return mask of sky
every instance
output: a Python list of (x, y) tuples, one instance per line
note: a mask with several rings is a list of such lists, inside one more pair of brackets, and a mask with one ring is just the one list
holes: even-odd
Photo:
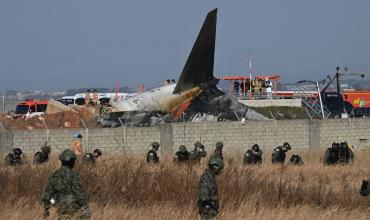
[(142, 83), (147, 88), (162, 84), (164, 78), (177, 79), (184, 65), (207, 13), (214, 8), (218, 8), (218, 16), (214, 76), (235, 75), (249, 75), (248, 49), (251, 48), (253, 70), (256, 75), (279, 74), (283, 82), (295, 82), (303, 79), (318, 80), (325, 78), (327, 74), (335, 72), (335, 67), (348, 65), (352, 72), (364, 71), (370, 78), (370, 1), (366, 0), (278, 0), (188, 0), (184, 1), (174, 0), (65, 0), (61, 1), (39, 0), (1, 0), (0, 5), (0, 90), (43, 90), (56, 91), (71, 88), (104, 87), (113, 88), (118, 81), (121, 86), (137, 87)]

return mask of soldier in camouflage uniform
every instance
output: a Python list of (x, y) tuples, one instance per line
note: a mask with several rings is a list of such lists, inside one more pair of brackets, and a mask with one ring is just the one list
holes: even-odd
[(101, 150), (99, 149), (94, 149), (93, 153), (87, 153), (83, 156), (82, 161), (87, 164), (95, 164), (97, 158), (101, 156), (102, 154)]
[(21, 156), (23, 152), (22, 151), (20, 148), (14, 148), (11, 153), (8, 154), (5, 158), (5, 165), (8, 166), (13, 166), (22, 165), (23, 163), (22, 158)]
[(41, 146), (41, 151), (36, 152), (34, 156), (33, 164), (38, 165), (48, 161), (50, 152), (51, 152), (51, 150), (50, 146), (47, 145), (47, 142), (45, 142), (43, 146), (42, 148)]
[(151, 145), (149, 150), (147, 154), (147, 163), (159, 163), (159, 157), (157, 156), (157, 152), (159, 148), (159, 146), (160, 146), (158, 142), (153, 142)]
[(348, 145), (347, 142), (343, 142), (339, 144), (338, 155), (338, 163), (344, 165), (351, 164), (354, 160), (354, 155), (352, 151)]
[[(362, 185), (360, 189), (360, 193), (362, 196), (366, 196), (370, 195), (370, 179), (368, 180), (363, 180)], [(369, 202), (369, 208), (370, 206), (370, 200)]]
[(200, 216), (202, 220), (210, 219), (214, 218), (218, 215), (219, 211), (219, 206), (218, 189), (215, 177), (220, 174), (223, 168), (224, 168), (224, 164), (222, 160), (218, 157), (211, 157), (208, 162), (208, 169), (205, 170), (200, 179), (199, 184), (198, 200), (197, 204)]
[(279, 163), (283, 164), (285, 162), (286, 154), (287, 151), (291, 150), (291, 146), (286, 142), (282, 145), (284, 146), (279, 146), (273, 149), (272, 158), (272, 163)]
[(243, 161), (244, 165), (261, 164), (262, 162), (262, 150), (260, 149), (258, 144), (254, 144), (251, 149), (247, 150), (248, 151), (244, 154)]
[(61, 168), (56, 171), (49, 177), (47, 185), (44, 191), (42, 196), (42, 200), (44, 204), (44, 217), (49, 216), (49, 211), (52, 204), (57, 208), (58, 218), (61, 219), (86, 219), (90, 218), (91, 214), (86, 195), (80, 183), (80, 179), (78, 173), (73, 170), (74, 165), (77, 157), (73, 151), (68, 149), (63, 151), (59, 157), (62, 164)]
[(200, 163), (202, 157), (206, 157), (207, 154), (204, 148), (204, 144), (203, 146), (200, 142), (197, 142), (193, 145), (195, 146), (193, 151), (190, 154), (190, 161), (198, 163)]
[(303, 159), (297, 154), (293, 154), (290, 159), (288, 163), (290, 165), (296, 165), (301, 166), (299, 165), (304, 165)]
[(222, 155), (223, 143), (221, 142), (217, 142), (215, 146), (216, 148), (211, 156), (212, 157), (219, 157), (222, 161), (223, 159), (223, 153)]
[(324, 165), (335, 165), (337, 162), (339, 158), (338, 156), (339, 144), (340, 143), (333, 142), (331, 148), (327, 148), (324, 155)]
[(182, 145), (181, 146), (180, 144), (179, 149), (175, 154), (174, 159), (174, 163), (180, 163), (187, 162), (189, 159), (189, 153), (186, 148), (186, 146)]
[(334, 142), (331, 148), (327, 148), (327, 149), (324, 156), (324, 165), (333, 165), (340, 164), (344, 165), (351, 164), (354, 160), (354, 155), (352, 149), (348, 146), (347, 142), (337, 143)]

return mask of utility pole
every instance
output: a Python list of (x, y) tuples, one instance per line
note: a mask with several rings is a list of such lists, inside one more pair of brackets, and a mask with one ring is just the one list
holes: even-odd
[(248, 52), (249, 60), (249, 69), (250, 75), (249, 73), (249, 78), (250, 84), (249, 82), (250, 99), (252, 99), (252, 71), (253, 73), (252, 66), (252, 52), (250, 48), (249, 48)]
[(339, 98), (340, 94), (340, 86), (339, 75), (340, 77), (339, 70), (341, 68), (338, 67), (336, 67), (336, 80), (337, 94)]

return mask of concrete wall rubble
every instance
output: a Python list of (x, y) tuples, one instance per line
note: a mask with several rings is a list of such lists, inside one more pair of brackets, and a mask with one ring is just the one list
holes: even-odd
[(283, 142), (289, 142), (293, 148), (314, 148), (331, 146), (332, 142), (346, 141), (350, 144), (354, 144), (363, 147), (369, 147), (370, 135), (370, 119), (328, 119), (326, 120), (280, 120), (258, 121), (248, 121), (243, 125), (239, 122), (211, 122), (189, 123), (180, 123), (166, 124), (155, 127), (125, 128), (126, 127), (114, 128), (86, 129), (42, 129), (27, 131), (0, 131), (0, 151), (5, 152), (14, 147), (22, 148), (25, 152), (32, 153), (38, 151), (44, 142), (48, 141), (52, 147), (58, 151), (69, 147), (75, 132), (79, 132), (84, 136), (83, 141), (83, 146), (89, 150), (96, 148), (100, 148), (105, 152), (111, 152), (142, 153), (146, 152), (151, 142), (156, 141), (160, 143), (162, 153), (172, 153), (176, 151), (179, 145), (184, 144), (191, 150), (196, 141), (202, 142), (206, 147), (208, 151), (212, 150), (215, 143), (221, 140), (224, 144), (225, 150), (231, 152), (243, 152), (252, 145), (256, 143), (266, 150), (283, 144)]

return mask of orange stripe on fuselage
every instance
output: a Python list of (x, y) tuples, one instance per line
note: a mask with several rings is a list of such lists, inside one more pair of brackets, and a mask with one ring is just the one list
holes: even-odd
[(179, 94), (173, 96), (167, 100), (166, 101), (163, 106), (166, 111), (171, 113), (174, 117), (177, 117), (184, 111), (188, 108), (192, 100), (198, 96), (203, 90), (198, 87), (195, 87), (191, 89), (183, 92)]

